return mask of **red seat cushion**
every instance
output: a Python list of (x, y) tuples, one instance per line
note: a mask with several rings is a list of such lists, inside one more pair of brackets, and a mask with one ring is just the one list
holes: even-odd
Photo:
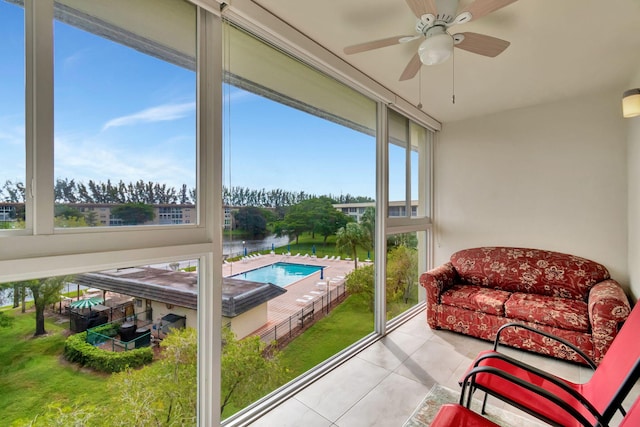
[[(475, 386), (482, 390), (490, 390), (492, 395), (498, 397), (502, 396), (510, 400), (516, 405), (532, 409), (538, 414), (562, 426), (572, 427), (580, 425), (573, 416), (560, 407), (553, 404), (536, 393), (517, 385), (498, 376), (487, 373), (478, 373), (475, 378)], [(544, 378), (498, 358), (487, 358), (480, 361), (477, 365), (492, 367), (522, 379), (529, 383), (554, 394), (570, 406), (574, 408), (590, 421), (595, 423), (595, 419), (582, 404), (577, 401), (574, 397), (561, 388)], [(563, 380), (566, 385), (578, 393), (583, 395), (583, 385)], [(480, 352), (479, 358), (485, 354), (496, 353), (489, 351)]]
[(454, 306), (474, 311), (480, 311), (489, 314), (501, 316), (505, 315), (504, 305), (511, 294), (509, 292), (477, 286), (469, 285), (456, 285), (441, 294), (441, 303), (447, 305)]
[(458, 404), (446, 404), (441, 407), (431, 423), (429, 427), (500, 427), (500, 426), (487, 419), (465, 407)]
[(578, 300), (532, 294), (513, 293), (505, 303), (505, 316), (511, 319), (546, 325), (562, 329), (580, 332), (587, 332), (589, 328), (588, 310), (587, 303)]

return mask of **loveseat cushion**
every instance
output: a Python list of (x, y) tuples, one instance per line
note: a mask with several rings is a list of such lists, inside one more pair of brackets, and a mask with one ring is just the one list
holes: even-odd
[(510, 292), (519, 292), (566, 298), (571, 298), (586, 301), (590, 288), (600, 281), (608, 279), (609, 274), (606, 268), (600, 264), (577, 256), (544, 250), (504, 247), (482, 247), (462, 250), (453, 254), (450, 259), (462, 281), (475, 285), (495, 288)]
[(454, 306), (474, 311), (479, 311), (488, 314), (504, 316), (505, 312), (504, 307), (507, 300), (511, 294), (504, 291), (472, 285), (459, 285), (459, 283), (441, 294), (441, 303), (445, 305)]
[(589, 329), (589, 324), (587, 303), (577, 300), (565, 298), (553, 297), (532, 294), (514, 293), (508, 298), (505, 304), (505, 316), (516, 321), (525, 321), (578, 332), (587, 332)]

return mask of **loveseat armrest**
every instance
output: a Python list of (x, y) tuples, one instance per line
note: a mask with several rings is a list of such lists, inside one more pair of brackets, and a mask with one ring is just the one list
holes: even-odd
[(451, 261), (424, 273), (420, 277), (420, 283), (426, 290), (427, 294), (427, 298), (437, 303), (439, 303), (441, 293), (450, 288), (455, 283), (458, 278), (458, 275)]
[(627, 297), (621, 286), (615, 280), (609, 279), (597, 284), (590, 290), (588, 304), (589, 316), (592, 332), (594, 351), (594, 359), (598, 364), (610, 346), (617, 334), (621, 325), (630, 314), (631, 308)]
[(436, 319), (436, 313), (440, 300), (440, 295), (446, 290), (453, 286), (459, 279), (458, 273), (450, 261), (440, 266), (426, 272), (420, 276), (420, 285), (426, 289), (427, 320), (430, 327), (434, 329), (438, 327), (438, 323)]

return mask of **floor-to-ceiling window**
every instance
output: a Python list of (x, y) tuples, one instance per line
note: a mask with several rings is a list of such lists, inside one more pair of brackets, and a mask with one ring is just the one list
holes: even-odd
[[(155, 8), (157, 17), (156, 24), (141, 25), (134, 15), (146, 15), (152, 3), (139, 1), (127, 16), (101, 6), (101, 2), (90, 1), (79, 4), (63, 1), (55, 3), (54, 44), (54, 69), (55, 209), (56, 227), (191, 224), (195, 221), (196, 187), (196, 136), (195, 9), (186, 2), (162, 2), (162, 7)], [(181, 215), (165, 216), (168, 205)]]
[[(287, 291), (267, 303), (268, 322), (255, 333), (268, 343), (279, 341), (280, 367), (287, 373), (272, 385), (274, 389), (339, 353), (374, 330), (373, 291), (373, 242), (367, 228), (347, 210), (362, 205), (375, 206), (376, 103), (350, 88), (229, 24), (224, 31), (225, 64), (226, 78), (224, 93), (224, 202), (234, 219), (232, 227), (225, 231), (225, 241), (231, 245), (242, 242), (237, 251), (230, 251), (226, 274), (233, 276), (239, 272), (259, 268), (274, 268), (280, 264), (317, 267), (316, 271), (289, 284), (277, 283)], [(223, 417), (230, 416), (252, 400), (234, 400), (229, 404), (224, 406)], [(255, 222), (247, 223), (245, 213), (253, 211), (264, 217), (262, 228), (255, 230)], [(230, 394), (222, 365), (223, 396)], [(261, 398), (266, 391), (255, 389), (253, 400)], [(258, 253), (263, 255), (256, 260), (251, 256)]]
[(424, 291), (419, 286), (419, 274), (427, 269), (429, 256), (428, 245), (431, 222), (431, 141), (432, 135), (430, 131), (390, 109), (388, 113), (388, 141), (387, 145), (388, 173), (388, 199), (386, 207), (386, 228), (385, 232), (386, 248), (386, 315), (390, 320), (425, 299)]
[[(0, 26), (2, 51), (0, 113), (2, 200), (0, 221), (23, 231), (0, 231), (0, 325), (2, 365), (12, 372), (0, 379), (0, 408), (4, 422), (40, 425), (63, 424), (112, 425), (135, 414), (136, 424), (145, 425), (159, 421), (195, 426), (199, 394), (218, 399), (197, 386), (198, 356), (215, 363), (215, 344), (201, 351), (203, 315), (198, 315), (201, 294), (213, 300), (213, 252), (212, 214), (203, 215), (201, 205), (213, 197), (198, 188), (205, 170), (213, 171), (214, 127), (198, 115), (196, 35), (198, 19), (205, 15), (189, 2), (178, 0), (132, 2), (13, 0), (0, 2)], [(139, 352), (145, 367), (125, 375), (99, 373), (115, 364), (80, 368), (84, 362), (63, 357), (68, 337), (75, 337), (113, 355)], [(171, 337), (174, 331), (187, 331), (180, 343)], [(211, 412), (201, 416), (202, 425), (211, 425)], [(94, 327), (103, 329), (85, 338), (82, 334)], [(183, 227), (147, 227), (153, 224), (175, 224)], [(214, 172), (205, 186), (212, 190)], [(215, 336), (212, 326), (203, 329)], [(206, 150), (209, 156), (195, 157)]]
[[(239, 321), (237, 313), (223, 311), (225, 269), (237, 271), (258, 261), (242, 257), (278, 259), (288, 264), (319, 264), (322, 270), (311, 274), (311, 286), (297, 295), (292, 286), (284, 295), (292, 296), (294, 317), (285, 316), (289, 324), (304, 331), (281, 349), (281, 357), (303, 363), (290, 369), (285, 381), (334, 356), (344, 357), (349, 346), (374, 332), (374, 319), (387, 313), (375, 305), (376, 290), (385, 279), (376, 276), (375, 266), (389, 262), (376, 241), (376, 226), (402, 243), (405, 233), (428, 230), (427, 226), (396, 227), (394, 215), (376, 222), (376, 213), (400, 202), (400, 216), (417, 209), (418, 217), (427, 217), (425, 193), (413, 193), (427, 182), (415, 174), (425, 172), (429, 160), (427, 146), (407, 138), (405, 161), (400, 173), (407, 175), (398, 198), (380, 199), (375, 158), (386, 137), (376, 126), (377, 115), (388, 107), (373, 96), (367, 96), (238, 30), (228, 28), (223, 42), (211, 38), (196, 44), (196, 20), (218, 23), (211, 15), (182, 0), (143, 2), (113, 1), (107, 6), (98, 1), (14, 0), (0, 3), (14, 12), (0, 15), (14, 26), (2, 26), (2, 31), (23, 31), (26, 85), (22, 100), (24, 134), (17, 167), (22, 169), (27, 207), (24, 223), (28, 230), (3, 232), (0, 250), (0, 283), (11, 283), (75, 275), (124, 272), (149, 267), (197, 275), (200, 424), (216, 422), (225, 368), (218, 362), (221, 326)], [(237, 228), (248, 218), (257, 218), (251, 208), (258, 207), (281, 244), (274, 242), (254, 251)], [(136, 308), (151, 308), (150, 326), (177, 310), (175, 302), (133, 297)], [(221, 110), (216, 110), (216, 91), (222, 92), (224, 84), (226, 155), (218, 157)], [(152, 200), (159, 200), (151, 215), (143, 205), (128, 211), (134, 221), (125, 220), (125, 211), (113, 216), (113, 206)], [(412, 249), (425, 247), (427, 238), (419, 233), (407, 239)], [(224, 252), (220, 229), (229, 219), (229, 253)], [(319, 343), (324, 352), (309, 351), (314, 357), (302, 361), (303, 347)], [(225, 46), (225, 79), (215, 49)], [(276, 329), (265, 329), (264, 339), (281, 338)], [(334, 321), (330, 328), (320, 326), (323, 318)], [(208, 56), (202, 65), (196, 47)], [(149, 225), (180, 224), (184, 227), (155, 227)], [(224, 162), (224, 184), (217, 176)], [(405, 293), (415, 304), (412, 288)], [(248, 316), (255, 321), (260, 308)], [(222, 206), (223, 183), (226, 206)], [(418, 254), (418, 264), (427, 258)], [(3, 137), (10, 128), (2, 126)], [(192, 210), (180, 209), (192, 203)]]
[(21, 229), (25, 227), (25, 186), (26, 179), (25, 160), (25, 114), (24, 77), (25, 71), (24, 12), (22, 8), (17, 5), (0, 0), (0, 14), (2, 21), (0, 28), (0, 55), (2, 59), (0, 67), (0, 135), (0, 230), (10, 230)]

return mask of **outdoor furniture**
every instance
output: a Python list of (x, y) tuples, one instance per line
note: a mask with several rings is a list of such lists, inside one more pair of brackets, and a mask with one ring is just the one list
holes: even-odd
[[(562, 338), (579, 348), (597, 363), (602, 359), (630, 310), (628, 299), (623, 289), (610, 275), (603, 265), (578, 256), (545, 250), (510, 247), (479, 247), (459, 251), (451, 255), (450, 261), (421, 275), (420, 282), (427, 292), (426, 316), (431, 329), (444, 329), (492, 341), (500, 327), (511, 322), (518, 322)], [(581, 359), (561, 345), (540, 335), (523, 331), (516, 333), (512, 329), (504, 331), (501, 343), (525, 350), (583, 363)]]
[(441, 406), (435, 417), (430, 424), (430, 427), (501, 427), (496, 424), (464, 406), (460, 404), (446, 404)]
[(135, 348), (145, 347), (150, 345), (151, 337), (150, 329), (147, 327), (142, 327), (144, 328), (139, 328), (135, 330)]
[(119, 330), (120, 340), (123, 342), (127, 342), (132, 341), (135, 337), (136, 325), (132, 322), (125, 322), (120, 326)]
[[(541, 334), (547, 340), (558, 340), (567, 351), (574, 351), (595, 369), (590, 379), (584, 383), (574, 383), (512, 358), (498, 351), (499, 334), (493, 350), (481, 352), (463, 378), (462, 383), (461, 403), (466, 396), (467, 408), (474, 392), (480, 390), (520, 409), (552, 425), (569, 426), (594, 426), (607, 425), (618, 409), (622, 410), (621, 404), (640, 376), (640, 340), (636, 337), (640, 326), (640, 305), (636, 305), (598, 366), (578, 348), (563, 340), (546, 333), (527, 328), (525, 332)], [(504, 327), (524, 331), (515, 324)]]

